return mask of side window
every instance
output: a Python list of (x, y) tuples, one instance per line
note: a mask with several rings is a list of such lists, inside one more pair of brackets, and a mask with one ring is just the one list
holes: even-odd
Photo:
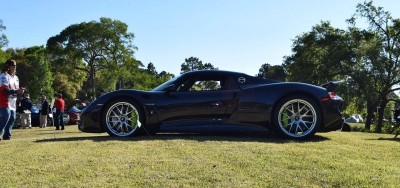
[(190, 91), (191, 87), (193, 84), (193, 80), (187, 79), (189, 80), (184, 81), (183, 83), (178, 86), (177, 91), (179, 92), (183, 92)]
[(222, 89), (221, 85), (221, 81), (217, 80), (199, 80), (195, 82), (194, 83), (190, 88), (189, 91), (211, 91), (220, 90)]

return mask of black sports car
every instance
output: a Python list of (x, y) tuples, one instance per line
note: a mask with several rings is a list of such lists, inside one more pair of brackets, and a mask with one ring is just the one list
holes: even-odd
[(332, 92), (337, 82), (331, 82), (321, 87), (304, 83), (298, 83), (282, 82), (255, 77), (241, 73), (217, 70), (205, 70), (185, 73), (162, 84), (151, 91), (144, 91), (129, 89), (119, 90), (102, 95), (85, 108), (82, 112), (80, 122), (78, 126), (82, 132), (108, 132), (109, 135), (122, 137), (134, 135), (141, 132), (156, 133), (163, 123), (189, 123), (207, 120), (208, 124), (247, 125), (262, 127), (289, 138), (298, 139), (308, 138), (317, 132), (337, 130), (341, 128), (343, 122), (341, 108), (344, 100)]

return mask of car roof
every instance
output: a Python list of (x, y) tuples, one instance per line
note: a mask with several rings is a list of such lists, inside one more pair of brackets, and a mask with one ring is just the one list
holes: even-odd
[(195, 75), (220, 75), (220, 76), (224, 75), (228, 75), (235, 76), (233, 75), (240, 76), (250, 76), (244, 73), (235, 72), (231, 71), (219, 70), (214, 70), (216, 69), (213, 70), (197, 70), (189, 72), (183, 73), (182, 76), (185, 75), (185, 76), (190, 75), (190, 76)]

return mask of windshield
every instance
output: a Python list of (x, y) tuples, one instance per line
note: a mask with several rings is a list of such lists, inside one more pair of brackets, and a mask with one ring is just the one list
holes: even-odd
[(175, 80), (178, 80), (176, 79), (180, 77), (178, 76), (174, 78), (173, 78), (166, 82), (160, 85), (153, 89), (153, 91), (162, 91), (167, 87), (173, 83), (174, 83)]

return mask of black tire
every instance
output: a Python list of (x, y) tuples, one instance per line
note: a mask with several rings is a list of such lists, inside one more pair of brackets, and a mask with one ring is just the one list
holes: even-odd
[(351, 126), (349, 124), (345, 123), (343, 123), (342, 126), (341, 131), (344, 132), (351, 132)]
[(127, 99), (118, 99), (109, 103), (104, 109), (102, 117), (102, 123), (105, 128), (107, 132), (110, 136), (123, 137), (131, 136), (139, 134), (141, 126), (144, 126), (144, 117), (143, 112), (139, 106), (133, 100)]
[(306, 139), (314, 135), (321, 125), (322, 119), (321, 111), (318, 105), (312, 100), (307, 97), (303, 96), (289, 96), (280, 101), (274, 108), (273, 117), (273, 125), (276, 133), (277, 133), (281, 136), (292, 139)]

